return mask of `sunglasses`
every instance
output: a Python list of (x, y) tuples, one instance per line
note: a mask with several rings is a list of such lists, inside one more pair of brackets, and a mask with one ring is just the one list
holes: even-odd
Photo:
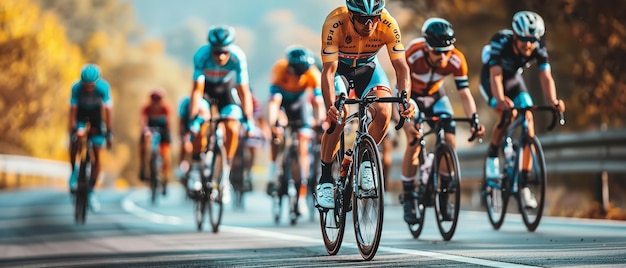
[(353, 13), (353, 20), (361, 24), (365, 25), (369, 23), (373, 23), (372, 24), (379, 22), (381, 18), (381, 16), (379, 15), (370, 16), (366, 15), (362, 15), (358, 13)]
[(436, 55), (447, 55), (452, 51), (450, 50), (431, 50), (432, 53)]
[(529, 42), (534, 43), (538, 41), (538, 39), (534, 37), (517, 36), (518, 40), (520, 40), (522, 42)]
[(230, 52), (226, 50), (212, 50), (212, 52), (211, 52), (213, 56), (219, 56), (225, 54), (229, 54)]

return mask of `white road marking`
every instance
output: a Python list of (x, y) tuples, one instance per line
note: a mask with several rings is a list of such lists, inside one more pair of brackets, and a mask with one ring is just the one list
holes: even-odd
[[(431, 258), (485, 266), (494, 267), (537, 267), (532, 266), (503, 262), (482, 259), (441, 253), (426, 251), (398, 248), (383, 246), (379, 246), (378, 250), (392, 253), (422, 256)], [(135, 191), (123, 199), (121, 203), (123, 209), (129, 213), (156, 223), (174, 225), (180, 225), (184, 222), (183, 218), (159, 214), (142, 208), (134, 204), (135, 196), (142, 194), (141, 191)], [(296, 241), (309, 243), (323, 245), (322, 239), (315, 239), (308, 237), (256, 229), (242, 227), (228, 226), (220, 226), (221, 231), (265, 237), (287, 241)], [(342, 247), (358, 248), (355, 243), (343, 242)]]

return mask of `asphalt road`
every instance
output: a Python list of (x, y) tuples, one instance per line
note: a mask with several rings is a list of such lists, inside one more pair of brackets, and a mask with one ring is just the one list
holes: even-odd
[(475, 211), (462, 211), (455, 236), (448, 243), (442, 240), (437, 229), (432, 208), (427, 208), (425, 229), (419, 239), (413, 239), (402, 219), (401, 207), (397, 205), (385, 205), (385, 220), (382, 241), (377, 254), (372, 261), (363, 261), (356, 248), (352, 227), (347, 230), (342, 248), (336, 256), (329, 256), (324, 249), (318, 221), (303, 216), (295, 227), (285, 222), (275, 225), (270, 212), (270, 200), (263, 192), (253, 192), (246, 198), (244, 211), (226, 207), (223, 224), (216, 235), (206, 228), (203, 232), (196, 231), (192, 215), (192, 203), (186, 200), (180, 187), (172, 187), (167, 195), (154, 207), (148, 203), (147, 189), (114, 190), (110, 189), (99, 192), (102, 209), (97, 213), (90, 213), (84, 226), (75, 225), (73, 221), (73, 207), (68, 193), (57, 189), (34, 189), (0, 193), (0, 267), (348, 267), (562, 267), (585, 266), (626, 267), (626, 222), (545, 217), (535, 233), (527, 232), (518, 214), (509, 214), (500, 230), (496, 231), (489, 225), (485, 212)]

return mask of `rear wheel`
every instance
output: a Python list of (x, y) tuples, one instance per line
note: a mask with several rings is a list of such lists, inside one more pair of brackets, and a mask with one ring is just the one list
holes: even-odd
[[(485, 160), (483, 171), (483, 177), (481, 195), (487, 211), (488, 218), (492, 226), (495, 230), (499, 229), (503, 223), (506, 213), (510, 195), (510, 189), (505, 169), (500, 172), (505, 175), (501, 178), (487, 178), (486, 173), (486, 158)], [(501, 149), (499, 157), (500, 163), (504, 163), (503, 151)]]
[[(541, 219), (545, 202), (545, 192), (547, 185), (547, 179), (546, 168), (543, 150), (538, 138), (536, 136), (530, 139), (523, 149), (518, 151), (518, 155), (525, 155), (529, 157), (532, 162), (532, 169), (526, 173), (528, 174), (525, 184), (519, 176), (518, 179), (518, 189), (521, 190), (523, 186), (529, 187), (530, 195), (534, 196), (537, 203), (535, 207), (530, 206), (526, 204), (522, 196), (522, 192), (518, 191), (518, 206), (527, 229), (531, 232), (535, 231), (539, 224)], [(523, 157), (520, 165), (524, 162)]]
[(289, 199), (289, 216), (291, 225), (295, 225), (300, 214), (298, 206), (299, 196), (299, 191), (301, 184), (300, 175), (299, 158), (296, 146), (291, 146), (290, 151), (286, 158), (287, 160), (286, 166), (290, 168), (285, 170), (285, 174), (289, 174), (290, 178), (287, 185), (288, 187), (287, 192)]
[(435, 213), (438, 226), (440, 233), (445, 241), (449, 241), (453, 236), (458, 222), (458, 218), (460, 207), (461, 188), (460, 187), (460, 171), (457, 154), (450, 145), (446, 143), (442, 143), (438, 148), (436, 156), (435, 168), (438, 168), (436, 180), (435, 196), (434, 201)]
[[(352, 193), (345, 188), (343, 182), (335, 185), (336, 195), (339, 194), (344, 197), (344, 202), (335, 202), (335, 209), (319, 208), (319, 214), (320, 226), (325, 247), (329, 255), (336, 255), (340, 249), (345, 232), (346, 216), (347, 211), (343, 203), (348, 203), (350, 199), (349, 195), (345, 195), (348, 192)], [(343, 158), (338, 154), (332, 164), (332, 171), (333, 177), (338, 178), (340, 173), (340, 164)], [(343, 193), (339, 192), (344, 189)], [(337, 195), (334, 199), (337, 200)], [(350, 189), (352, 188), (348, 187), (346, 188)]]
[(85, 224), (88, 205), (88, 201), (89, 187), (88, 182), (90, 170), (88, 169), (89, 162), (88, 158), (81, 161), (79, 169), (79, 173), (77, 181), (77, 186), (75, 200), (75, 214), (74, 212), (75, 223), (83, 225)]
[[(414, 202), (415, 210), (418, 221), (414, 224), (408, 223), (409, 230), (412, 235), (416, 240), (420, 235), (423, 229), (424, 223), (426, 206), (422, 200), (425, 194), (425, 187), (422, 187), (422, 189), (417, 191), (417, 194), (410, 200), (405, 200), (402, 202)], [(418, 166), (418, 170), (420, 170), (419, 168)]]
[[(362, 257), (366, 260), (371, 260), (375, 255), (380, 242), (383, 223), (384, 201), (384, 190), (382, 168), (382, 164), (375, 141), (370, 136), (364, 136), (358, 145), (358, 150), (354, 168), (359, 187), (354, 194), (353, 203), (353, 220), (356, 239), (359, 251)], [(368, 183), (363, 183), (367, 177), (371, 178), (373, 183), (372, 187), (363, 187)]]
[(205, 214), (206, 204), (206, 200), (205, 195), (203, 192), (201, 195), (194, 197), (194, 215), (196, 223), (196, 226), (198, 231), (202, 231)]

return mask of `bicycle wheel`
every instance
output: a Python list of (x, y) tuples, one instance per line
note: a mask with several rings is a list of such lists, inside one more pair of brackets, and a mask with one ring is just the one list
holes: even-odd
[(299, 194), (299, 189), (301, 184), (300, 177), (299, 157), (296, 147), (292, 146), (289, 150), (291, 151), (287, 156), (287, 163), (286, 167), (290, 167), (287, 169), (285, 169), (285, 174), (288, 174), (289, 176), (287, 187), (287, 193), (289, 200), (289, 217), (291, 225), (295, 225), (300, 214), (298, 206)]
[[(382, 169), (382, 165), (377, 146), (374, 140), (369, 136), (364, 136), (358, 145), (356, 161), (354, 162), (356, 171), (355, 178), (358, 178), (359, 186), (354, 193), (352, 202), (354, 210), (353, 213), (353, 220), (356, 239), (359, 251), (362, 257), (366, 260), (371, 260), (376, 253), (380, 242), (383, 224), (384, 200), (384, 190)], [(371, 188), (367, 186), (367, 177), (370, 177), (373, 183)]]
[(411, 200), (405, 200), (402, 202), (414, 202), (415, 210), (418, 221), (415, 224), (407, 223), (410, 232), (415, 239), (419, 238), (423, 229), (425, 216), (425, 211), (426, 207), (423, 201), (422, 202), (422, 197), (425, 193), (423, 190), (416, 193)]
[(88, 203), (88, 180), (87, 173), (88, 175), (87, 166), (88, 164), (86, 160), (82, 160), (80, 165), (76, 191), (75, 196), (75, 214), (74, 212), (75, 223), (85, 225)]
[[(537, 207), (531, 207), (524, 203), (524, 199), (519, 195), (521, 195), (520, 191), (518, 190), (518, 207), (525, 225), (530, 232), (535, 231), (539, 224), (542, 216), (545, 200), (545, 192), (547, 185), (547, 179), (545, 159), (543, 150), (538, 138), (535, 136), (527, 142), (522, 150), (518, 150), (518, 155), (522, 156), (524, 151), (530, 152), (529, 156), (531, 157), (532, 165), (532, 170), (528, 172), (528, 175), (526, 181), (526, 185), (529, 189), (531, 194), (535, 197), (537, 203)], [(522, 190), (523, 183), (518, 176), (518, 188)]]
[[(458, 222), (458, 218), (460, 207), (460, 198), (461, 194), (460, 181), (460, 171), (458, 157), (453, 148), (448, 143), (443, 143), (438, 146), (436, 154), (436, 160), (433, 172), (437, 171), (435, 179), (436, 183), (434, 203), (435, 213), (439, 231), (445, 241), (449, 241), (453, 237)], [(447, 175), (440, 175), (442, 174), (449, 174)]]
[(233, 199), (233, 208), (243, 210), (243, 201), (245, 173), (246, 153), (245, 138), (240, 136), (240, 140), (238, 144), (237, 150), (232, 164), (231, 171), (230, 180), (233, 187), (234, 194)]
[[(486, 175), (486, 158), (485, 161), (483, 171), (483, 177), (481, 195), (487, 211), (489, 221), (494, 229), (498, 230), (503, 223), (506, 213), (510, 195), (510, 190), (508, 177), (504, 172), (506, 170), (501, 170), (502, 174), (505, 174), (503, 178), (499, 179), (488, 179)], [(504, 163), (503, 151), (501, 149), (499, 153), (500, 162)]]
[(222, 179), (223, 167), (225, 161), (223, 152), (224, 152), (220, 146), (215, 146), (214, 149), (213, 158), (211, 161), (213, 169), (210, 175), (211, 179), (210, 183), (211, 187), (209, 190), (208, 203), (208, 207), (209, 219), (212, 226), (212, 231), (217, 234), (220, 223), (221, 224), (223, 213), (223, 201), (222, 203), (223, 191)]
[[(350, 180), (344, 182), (337, 180), (336, 183), (335, 209), (330, 209), (322, 208), (318, 210), (321, 230), (325, 247), (329, 255), (336, 255), (341, 247), (345, 231), (346, 217), (347, 210), (346, 208), (349, 203), (352, 188), (346, 186)], [(332, 172), (333, 176), (338, 178), (340, 173), (340, 164), (342, 160), (338, 153), (332, 164)], [(338, 202), (339, 199), (344, 199), (340, 202)]]
[[(313, 193), (315, 192), (315, 188), (318, 182), (318, 180), (321, 174), (321, 168), (319, 164), (321, 160), (320, 159), (320, 153), (317, 148), (313, 147), (312, 152), (313, 157), (312, 158), (310, 169), (310, 175), (307, 181), (306, 190), (307, 188), (306, 194), (307, 210), (308, 208), (310, 222), (314, 222), (316, 218), (316, 211), (314, 197)], [(318, 146), (317, 144), (312, 146)]]
[(205, 214), (206, 204), (207, 203), (204, 192), (198, 196), (193, 197), (194, 207), (194, 216), (196, 221), (196, 225), (198, 232), (202, 231)]
[(156, 201), (157, 191), (159, 178), (158, 177), (157, 156), (158, 158), (157, 152), (153, 152), (151, 155), (150, 162), (150, 179), (151, 201), (151, 205), (155, 205)]

